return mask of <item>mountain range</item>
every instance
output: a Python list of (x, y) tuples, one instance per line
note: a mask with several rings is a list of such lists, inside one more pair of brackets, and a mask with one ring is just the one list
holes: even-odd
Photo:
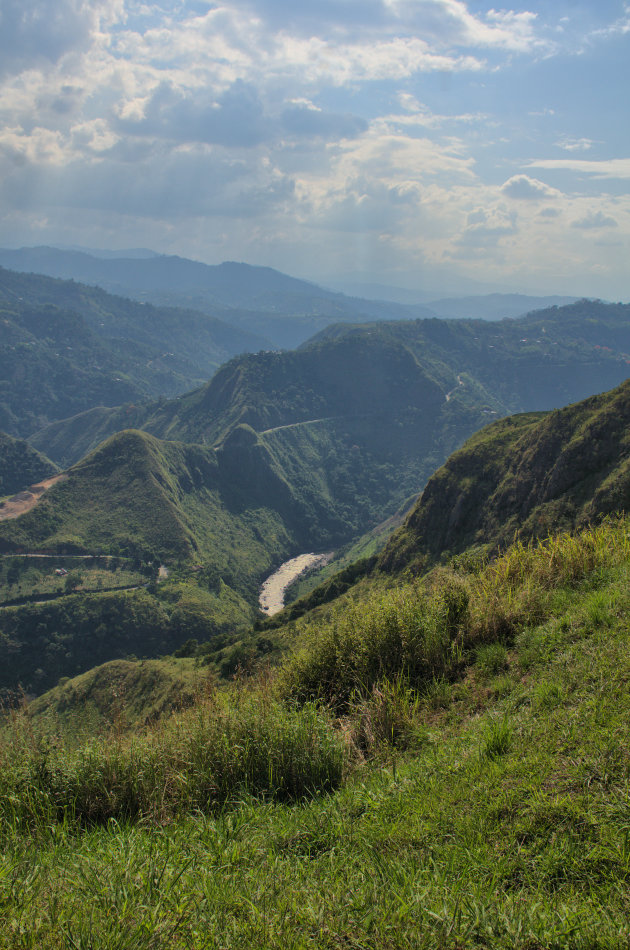
[[(30, 442), (67, 471), (25, 515), (0, 524), (0, 549), (9, 556), (38, 552), (59, 557), (109, 555), (143, 564), (168, 564), (172, 577), (152, 590), (107, 595), (123, 603), (127, 612), (137, 600), (140, 617), (164, 616), (159, 643), (174, 650), (200, 624), (205, 640), (229, 628), (236, 635), (255, 620), (258, 586), (280, 561), (305, 550), (332, 550), (356, 538), (399, 508), (465, 439), (489, 421), (516, 411), (550, 409), (622, 382), (626, 378), (630, 347), (630, 307), (587, 301), (500, 323), (427, 320), (327, 327), (315, 340), (293, 352), (261, 352), (231, 359), (216, 372), (210, 382), (188, 394), (144, 406), (97, 408), (40, 430)], [(45, 609), (48, 619), (39, 623), (46, 644), (62, 610), (68, 646), (48, 659), (46, 679), (87, 669), (85, 597), (69, 594)], [(493, 510), (483, 502), (460, 500), (458, 495), (444, 503), (466, 543), (478, 543), (484, 526), (464, 530), (466, 511)], [(5, 607), (4, 622), (16, 624), (9, 639), (31, 658), (33, 651), (23, 640), (40, 607)], [(441, 552), (460, 549), (442, 524), (429, 532)], [(100, 644), (102, 661), (120, 656), (120, 637)], [(454, 483), (473, 485), (476, 461), (466, 462)], [(498, 432), (520, 431), (539, 417), (529, 416), (514, 423), (498, 423)], [(99, 626), (99, 594), (89, 596), (91, 622)], [(405, 556), (387, 550), (383, 562), (405, 566)], [(493, 466), (506, 457), (499, 442), (489, 449)], [(34, 689), (35, 681), (27, 678), (28, 662), (20, 667), (23, 684)], [(412, 544), (415, 559), (422, 561), (424, 541)], [(399, 537), (409, 536), (417, 511)], [(431, 481), (424, 492), (425, 505), (433, 490)]]
[(159, 306), (201, 310), (237, 328), (265, 339), (275, 348), (293, 348), (332, 323), (373, 320), (414, 319), (437, 316), (455, 318), (501, 319), (523, 315), (533, 310), (575, 302), (571, 297), (495, 294), (452, 298), (411, 301), (394, 293), (387, 297), (387, 288), (374, 288), (374, 294), (355, 296), (333, 291), (315, 283), (294, 278), (268, 267), (258, 267), (236, 262), (209, 265), (175, 256), (159, 255), (147, 250), (133, 254), (71, 250), (47, 247), (0, 249), (0, 266), (22, 272), (30, 272), (97, 285), (113, 294), (121, 295)]

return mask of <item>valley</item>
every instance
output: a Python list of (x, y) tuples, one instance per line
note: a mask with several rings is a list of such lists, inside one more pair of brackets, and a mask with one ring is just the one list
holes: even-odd
[[(464, 440), (491, 420), (513, 412), (559, 406), (625, 379), (630, 342), (629, 307), (585, 301), (500, 323), (424, 320), (334, 326), (295, 351), (250, 353), (228, 360), (205, 385), (175, 398), (122, 407), (94, 407), (68, 419), (56, 421), (30, 435), (30, 445), (64, 472), (46, 491), (3, 503), (6, 516), (29, 508), (0, 522), (0, 552), (6, 554), (104, 555), (137, 561), (147, 578), (136, 590), (103, 582), (102, 590), (80, 588), (55, 604), (11, 607), (2, 617), (6, 634), (0, 645), (5, 662), (0, 689), (36, 691), (52, 686), (60, 675), (77, 675), (93, 664), (126, 656), (119, 639), (103, 637), (95, 655), (83, 641), (86, 622), (100, 626), (99, 612), (110, 610), (108, 598), (118, 596), (122, 613), (138, 609), (138, 630), (145, 629), (145, 618), (160, 617), (158, 641), (167, 652), (179, 648), (197, 630), (208, 643), (228, 632), (235, 650), (257, 622), (260, 584), (281, 564), (304, 551), (330, 551), (352, 545), (394, 514), (406, 500), (420, 492), (436, 469)], [(170, 570), (166, 584), (155, 576), (160, 563)], [(64, 633), (60, 642), (57, 618), (63, 617)], [(30, 640), (35, 617), (40, 636)]]
[(629, 950), (630, 930), (630, 151), (627, 93), (630, 83), (630, 0), (490, 3), (467, 0), (163, 0), (6, 0), (0, 4), (0, 950)]
[[(568, 932), (587, 942), (602, 932), (611, 949), (626, 931), (628, 859), (622, 844), (628, 774), (627, 655), (630, 471), (630, 306), (586, 300), (499, 322), (427, 318), (330, 324), (296, 349), (233, 354), (193, 388), (150, 391), (149, 375), (131, 401), (100, 405), (100, 389), (64, 394), (66, 314), (33, 297), (29, 313), (12, 304), (4, 323), (13, 334), (29, 325), (45, 385), (62, 386), (54, 409), (28, 408), (12, 389), (3, 404), (14, 431), (0, 440), (0, 691), (8, 712), (0, 722), (0, 872), (13, 874), (6, 940), (20, 934), (19, 906), (39, 908), (28, 937), (45, 946), (69, 933), (77, 946), (116, 941), (121, 919), (139, 950), (153, 950), (168, 932), (196, 950), (223, 940), (229, 919), (233, 946), (340, 946), (337, 935), (353, 932), (362, 946), (414, 947), (420, 930), (426, 947), (562, 946)], [(139, 312), (77, 285), (60, 288), (87, 309), (71, 330), (80, 338), (96, 300), (121, 322), (117, 347), (146, 356), (127, 344)], [(321, 944), (331, 906), (337, 937)], [(141, 932), (136, 924), (149, 906), (152, 920)], [(129, 386), (141, 379), (128, 364)], [(468, 895), (461, 906), (453, 881)], [(194, 320), (178, 315), (192, 335)]]

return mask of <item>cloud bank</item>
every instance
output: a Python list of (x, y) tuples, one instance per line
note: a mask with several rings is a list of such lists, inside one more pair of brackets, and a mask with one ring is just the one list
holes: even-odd
[(625, 35), (623, 3), (591, 8), (588, 23), (523, 6), (502, 10), (457, 0), (320, 0), (304, 6), (285, 0), (166, 0), (143, 3), (132, 0), (6, 0), (0, 11), (0, 242), (7, 244), (55, 242), (124, 247), (136, 243), (207, 260), (239, 258), (313, 276), (365, 272), (396, 283), (446, 279), (451, 273), (492, 281), (509, 279), (552, 290), (551, 281), (584, 274), (588, 233), (615, 226), (621, 251), (589, 257), (597, 277), (620, 280), (621, 260), (628, 243), (630, 207), (624, 182), (630, 178), (630, 152), (607, 153), (602, 120), (586, 122), (542, 82), (523, 87), (522, 74), (541, 75), (585, 46), (603, 56)]

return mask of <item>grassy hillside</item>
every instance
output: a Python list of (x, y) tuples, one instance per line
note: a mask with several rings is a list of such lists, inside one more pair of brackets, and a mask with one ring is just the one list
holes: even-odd
[[(518, 546), (481, 571), (456, 570), (435, 575), (428, 591), (410, 584), (388, 598), (368, 601), (332, 633), (314, 630), (274, 684), (267, 679), (209, 698), (165, 723), (130, 738), (119, 735), (77, 749), (39, 738), (34, 724), (15, 717), (0, 746), (0, 864), (7, 880), (1, 947), (126, 946), (144, 950), (161, 945), (243, 947), (505, 948), (562, 947), (619, 948), (630, 941), (627, 910), (630, 881), (627, 841), (627, 784), (630, 777), (627, 632), (630, 607), (628, 523), (622, 522), (534, 547)], [(329, 703), (318, 710), (293, 703), (313, 691)], [(342, 671), (341, 693), (332, 676)]]
[(58, 472), (57, 466), (23, 440), (15, 439), (5, 433), (0, 432), (0, 497), (14, 494), (25, 488), (51, 476)]
[(98, 735), (108, 734), (113, 730), (127, 732), (155, 722), (162, 716), (189, 706), (201, 698), (212, 682), (208, 668), (199, 666), (191, 657), (169, 657), (161, 659), (133, 660), (117, 660), (92, 668), (87, 672), (71, 679), (64, 678), (58, 685), (29, 704), (29, 718), (37, 732), (62, 735), (70, 745), (86, 741)]
[(383, 552), (378, 565), (388, 571), (411, 565), (416, 570), (440, 556), (460, 552), (476, 544), (494, 549), (516, 538), (544, 537), (548, 532), (584, 525), (612, 512), (627, 510), (630, 504), (630, 380), (613, 391), (548, 414), (525, 414), (496, 422), (472, 437), (429, 481), (414, 511)]
[(97, 288), (32, 274), (20, 274), (0, 268), (0, 319), (3, 329), (3, 341), (0, 347), (0, 426), (14, 435), (26, 436), (46, 423), (95, 406), (174, 396), (207, 379), (229, 356), (266, 345), (264, 339), (229, 326), (211, 316), (192, 311), (160, 308), (112, 296)]
[[(258, 587), (263, 577), (300, 545), (300, 508), (288, 485), (276, 474), (264, 448), (256, 442), (239, 446), (238, 430), (221, 451), (158, 441), (147, 434), (130, 431), (113, 437), (46, 492), (33, 510), (0, 526), (0, 543), (8, 573), (1, 576), (6, 599), (32, 602), (0, 608), (0, 687), (39, 692), (53, 685), (60, 676), (77, 674), (95, 664), (128, 655), (155, 656), (170, 652), (191, 637), (203, 642), (228, 632), (232, 638), (253, 622)], [(91, 572), (61, 555), (118, 555), (121, 564), (144, 572), (147, 576), (125, 582), (139, 589), (108, 594), (108, 588), (123, 583), (110, 574), (99, 575), (99, 584), (88, 583)], [(75, 585), (54, 575), (62, 567), (81, 577)], [(168, 563), (171, 576), (156, 583), (159, 563)], [(34, 552), (56, 554), (58, 558), (19, 558), (14, 555)]]

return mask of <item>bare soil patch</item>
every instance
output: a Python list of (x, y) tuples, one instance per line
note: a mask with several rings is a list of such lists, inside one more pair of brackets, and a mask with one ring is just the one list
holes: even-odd
[(24, 490), (12, 496), (0, 504), (0, 521), (9, 520), (16, 518), (32, 509), (38, 502), (48, 488), (67, 477), (64, 473), (47, 479), (35, 484)]

